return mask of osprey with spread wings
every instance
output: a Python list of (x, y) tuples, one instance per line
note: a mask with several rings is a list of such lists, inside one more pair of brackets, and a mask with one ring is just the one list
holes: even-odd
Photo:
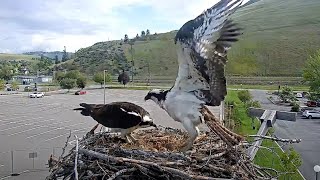
[(174, 86), (169, 90), (152, 90), (145, 96), (145, 100), (151, 99), (167, 112), (173, 119), (181, 123), (188, 132), (191, 137), (181, 151), (189, 150), (199, 133), (198, 127), (203, 121), (203, 116), (200, 111), (205, 105), (212, 106), (219, 106), (224, 99), (227, 93), (226, 86), (226, 79), (224, 74), (224, 70), (227, 60), (227, 51), (236, 40), (241, 33), (241, 29), (229, 19), (229, 16), (235, 12), (241, 5), (243, 0), (222, 0), (213, 6), (194, 19), (184, 24), (177, 33), (175, 38), (175, 42), (177, 49), (179, 68), (177, 77)]

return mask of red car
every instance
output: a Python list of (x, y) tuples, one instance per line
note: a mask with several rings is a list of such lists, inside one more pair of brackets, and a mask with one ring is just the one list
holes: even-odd
[(86, 94), (86, 91), (82, 90), (78, 90), (80, 91), (77, 91), (76, 90), (75, 95), (82, 95)]
[(309, 107), (316, 107), (317, 106), (317, 102), (315, 101), (307, 101), (307, 104), (305, 104)]

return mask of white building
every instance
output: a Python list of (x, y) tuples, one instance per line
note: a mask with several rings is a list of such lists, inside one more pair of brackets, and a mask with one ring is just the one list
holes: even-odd
[(22, 84), (39, 83), (51, 83), (53, 81), (53, 77), (51, 76), (37, 76), (39, 77), (35, 76), (15, 76), (11, 79), (14, 81), (20, 82)]

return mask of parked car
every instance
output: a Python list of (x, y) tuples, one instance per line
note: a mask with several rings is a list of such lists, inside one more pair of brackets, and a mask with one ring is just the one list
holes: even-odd
[(32, 93), (28, 96), (31, 98), (40, 98), (44, 97), (44, 93), (42, 92), (36, 92)]
[(300, 108), (301, 113), (302, 113), (307, 110), (312, 111), (318, 111), (316, 109), (312, 107), (302, 106)]
[(309, 101), (311, 100), (307, 101), (306, 105), (309, 107), (316, 107), (317, 106), (317, 102), (315, 101)]
[(303, 117), (311, 119), (314, 118), (320, 118), (320, 112), (319, 111), (311, 110), (305, 110), (302, 114)]
[(75, 94), (76, 95), (81, 95), (86, 94), (86, 91), (82, 90), (78, 90), (80, 91), (76, 91)]
[(303, 98), (303, 94), (301, 93), (296, 93), (296, 98)]
[(19, 89), (20, 88), (14, 89), (11, 87), (7, 87), (7, 91), (18, 91)]

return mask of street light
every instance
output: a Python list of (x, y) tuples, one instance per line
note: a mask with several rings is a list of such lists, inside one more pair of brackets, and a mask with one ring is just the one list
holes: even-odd
[(105, 98), (106, 84), (106, 74), (107, 70), (104, 70), (104, 105), (105, 103)]
[(315, 165), (314, 168), (313, 168), (316, 173), (316, 180), (318, 180), (318, 174), (320, 171), (320, 166), (319, 165)]
[[(103, 72), (104, 76), (104, 104), (106, 104), (106, 100), (105, 96), (106, 92), (106, 74), (107, 70), (104, 70), (104, 74)], [(109, 128), (105, 127), (104, 130), (105, 132), (109, 132)]]

